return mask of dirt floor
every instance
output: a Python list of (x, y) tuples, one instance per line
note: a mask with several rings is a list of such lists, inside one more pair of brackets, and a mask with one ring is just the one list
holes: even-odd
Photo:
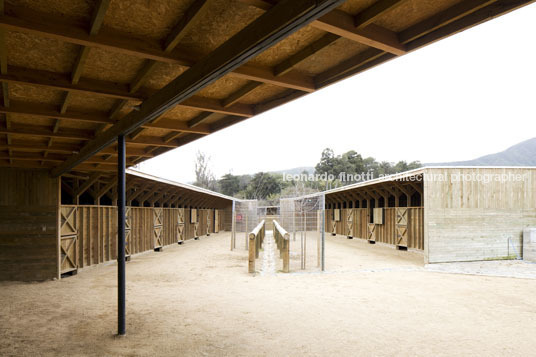
[[(166, 356), (231, 356), (340, 355), (415, 356), (468, 355), (533, 355), (536, 348), (536, 280), (456, 274), (427, 271), (421, 254), (413, 252), (400, 252), (385, 246), (368, 244), (360, 239), (348, 240), (343, 237), (326, 237), (327, 273), (320, 273), (312, 266), (305, 272), (247, 275), (246, 250), (229, 251), (229, 233), (222, 233), (184, 244), (166, 247), (160, 253), (152, 252), (136, 256), (127, 264), (127, 337), (116, 338), (116, 267), (114, 263), (83, 269), (78, 275), (58, 281), (38, 283), (0, 283), (0, 356), (23, 355)], [(292, 270), (300, 269), (299, 257), (293, 256)], [(316, 249), (312, 236), (307, 248)], [(315, 257), (307, 259), (311, 266)]]

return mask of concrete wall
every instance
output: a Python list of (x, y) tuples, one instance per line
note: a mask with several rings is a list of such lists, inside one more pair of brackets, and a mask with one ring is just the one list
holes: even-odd
[(6, 168), (0, 168), (0, 280), (43, 280), (57, 278), (59, 274), (58, 261), (59, 257), (58, 232), (59, 180), (50, 178), (47, 170), (30, 170)]
[[(424, 188), (425, 261), (429, 263), (461, 261), (487, 260), (511, 258), (522, 254), (522, 236), (524, 227), (536, 226), (536, 169), (517, 168), (513, 169), (485, 168), (443, 168), (441, 169), (427, 169), (425, 173)], [(478, 174), (482, 178), (488, 177), (492, 181), (486, 182), (478, 179)], [(490, 175), (509, 175), (496, 181), (499, 177)], [(515, 177), (510, 175), (520, 175)]]

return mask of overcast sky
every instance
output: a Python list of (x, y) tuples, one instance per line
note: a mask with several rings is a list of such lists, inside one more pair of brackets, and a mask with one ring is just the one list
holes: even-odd
[(381, 161), (416, 160), (423, 162), (439, 162), (465, 160), (500, 151), (519, 142), (536, 136), (536, 3), (406, 55), (211, 135), (142, 163), (140, 169), (145, 172), (181, 182), (195, 181), (194, 164), (196, 151), (206, 152), (211, 158), (211, 169), (218, 178), (227, 173), (239, 174), (281, 170), (301, 166), (315, 166), (324, 148), (329, 147), (339, 154), (353, 149), (365, 156), (372, 156)]

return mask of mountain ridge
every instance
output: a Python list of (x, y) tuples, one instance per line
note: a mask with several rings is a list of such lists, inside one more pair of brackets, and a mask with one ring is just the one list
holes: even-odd
[(536, 137), (535, 137), (516, 144), (502, 151), (495, 153), (482, 156), (471, 160), (436, 163), (427, 163), (423, 166), (536, 166)]

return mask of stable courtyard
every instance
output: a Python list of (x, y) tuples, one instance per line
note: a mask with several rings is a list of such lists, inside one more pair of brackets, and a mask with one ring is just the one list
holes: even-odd
[[(422, 253), (396, 250), (389, 246), (339, 236), (326, 238), (326, 272), (322, 273), (312, 268), (300, 273), (299, 262), (291, 261), (291, 274), (247, 274), (247, 252), (239, 244), (233, 252), (229, 250), (230, 233), (226, 232), (166, 247), (160, 252), (148, 252), (135, 255), (127, 265), (127, 336), (116, 336), (116, 263), (112, 262), (81, 269), (77, 275), (60, 280), (34, 283), (0, 282), (0, 323), (1, 329), (0, 356), (71, 355), (167, 356), (209, 355), (239, 356), (244, 355), (370, 355), (530, 355), (534, 349), (533, 334), (536, 318), (536, 280), (528, 279), (429, 272), (423, 262)], [(532, 268), (533, 264), (518, 262)]]

